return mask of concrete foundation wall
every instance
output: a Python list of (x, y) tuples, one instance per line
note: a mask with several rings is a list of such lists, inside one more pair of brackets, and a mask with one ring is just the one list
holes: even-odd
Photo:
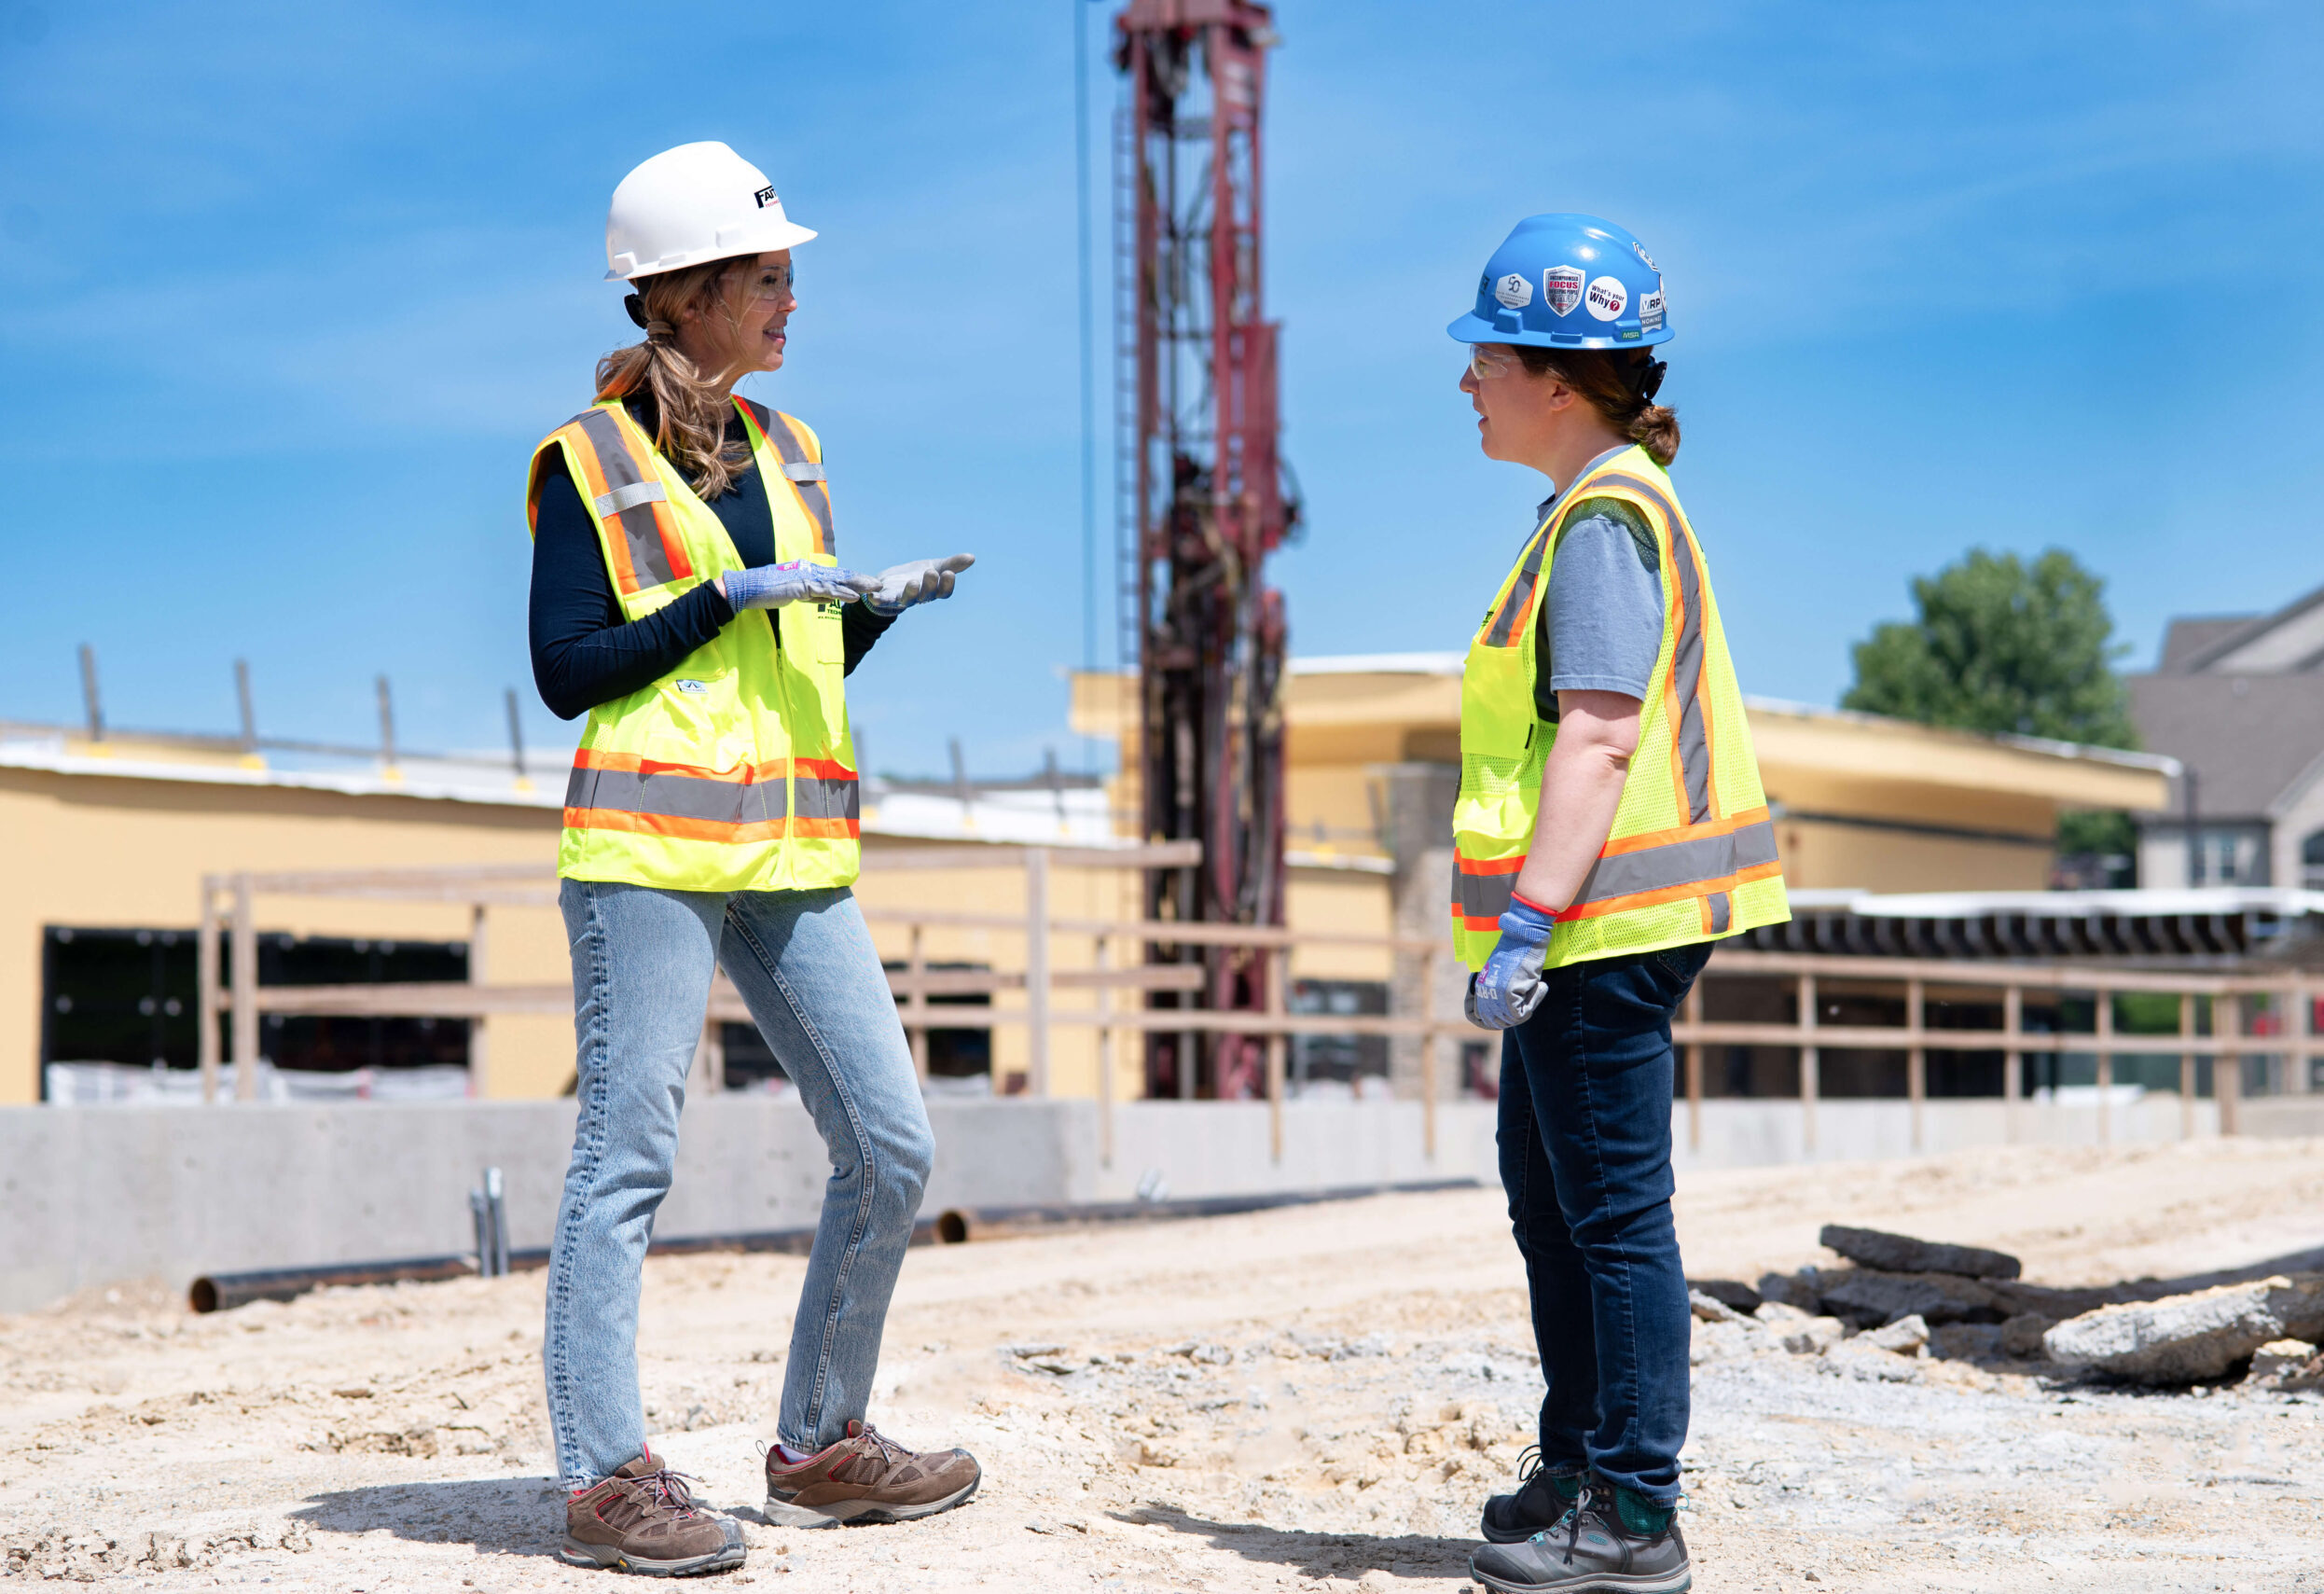
[[(87, 1285), (155, 1275), (180, 1286), (201, 1273), (458, 1254), (472, 1245), (466, 1194), (487, 1164), (504, 1169), (512, 1246), (546, 1246), (573, 1132), (571, 1102), (0, 1109), (0, 1310), (24, 1310)], [(1174, 1199), (1463, 1178), (1497, 1183), (1493, 1103), (1467, 1100), (1439, 1104), (1437, 1156), (1426, 1156), (1419, 1102), (1288, 1103), (1281, 1162), (1272, 1160), (1265, 1104), (1137, 1101), (1116, 1108), (1114, 1157), (1100, 1159), (1097, 1106), (1087, 1101), (934, 1102), (938, 1157), (924, 1210), (1128, 1200), (1150, 1173)], [(676, 1182), (657, 1218), (657, 1235), (681, 1238), (809, 1227), (815, 1220), (829, 1167), (809, 1119), (793, 1099), (740, 1097), (698, 1102), (686, 1111)], [(1703, 1104), (1700, 1149), (1690, 1149), (1684, 1104), (1674, 1115), (1675, 1161), (1681, 1171), (1805, 1159), (1797, 1102), (1719, 1100)], [(1823, 1102), (1819, 1104), (1815, 1160), (1910, 1156), (1910, 1109), (1904, 1102)], [(1924, 1110), (1924, 1148), (1932, 1153), (2011, 1138), (2001, 1102), (1930, 1102)], [(2096, 1144), (2096, 1103), (2021, 1103), (2015, 1138), (2032, 1144)], [(2114, 1105), (2110, 1130), (2116, 1142), (2172, 1140), (2180, 1132), (2177, 1098), (2165, 1094)], [(2254, 1132), (2313, 1132), (2266, 1116), (2268, 1102), (2244, 1108)], [(2216, 1133), (2216, 1107), (2200, 1102), (2195, 1132)]]

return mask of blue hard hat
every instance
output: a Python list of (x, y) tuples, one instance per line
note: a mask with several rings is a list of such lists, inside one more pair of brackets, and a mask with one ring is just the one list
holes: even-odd
[(1531, 216), (1520, 222), (1491, 256), (1481, 275), (1474, 310), (1449, 325), (1451, 338), (1468, 343), (1495, 342), (1560, 348), (1613, 350), (1659, 344), (1669, 339), (1660, 270), (1637, 239), (1625, 229), (1597, 216), (1561, 212)]

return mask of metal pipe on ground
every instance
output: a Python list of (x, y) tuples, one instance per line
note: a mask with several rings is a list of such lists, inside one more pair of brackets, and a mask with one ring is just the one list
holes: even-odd
[[(1430, 1193), (1479, 1187), (1476, 1179), (1448, 1179), (1335, 1187), (1319, 1190), (1145, 1201), (950, 1209), (915, 1224), (911, 1245), (963, 1243), (1082, 1227), (1221, 1216), (1392, 1194)], [(478, 1257), (464, 1254), (201, 1275), (188, 1288), (188, 1308), (197, 1314), (228, 1310), (259, 1300), (289, 1300), (320, 1288), (447, 1280), (477, 1276)], [(807, 1254), (817, 1231), (809, 1227), (654, 1241), (648, 1255), (702, 1254), (720, 1252)], [(546, 1267), (549, 1254), (544, 1247), (507, 1250), (505, 1270), (527, 1271)]]

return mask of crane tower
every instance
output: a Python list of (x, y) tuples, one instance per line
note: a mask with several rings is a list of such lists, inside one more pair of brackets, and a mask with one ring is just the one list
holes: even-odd
[[(1147, 840), (1200, 839), (1203, 864), (1148, 875), (1143, 908), (1149, 918), (1280, 925), (1284, 913), (1283, 595), (1266, 582), (1266, 561), (1299, 522), (1278, 450), (1278, 323), (1265, 318), (1261, 295), (1261, 136), (1266, 50), (1276, 42), (1269, 7), (1250, 0), (1131, 0), (1116, 18), (1115, 61), (1126, 80), (1116, 131), (1117, 536), (1122, 565), (1122, 653), (1138, 671), (1134, 765)], [(1205, 1069), (1199, 1034), (1153, 1033), (1146, 1059), (1150, 1092), (1231, 1097), (1255, 1093), (1264, 1048), (1257, 1036), (1214, 1033)], [(1202, 990), (1151, 1000), (1253, 1012), (1267, 1006), (1266, 961), (1245, 948), (1182, 948), (1174, 956), (1204, 962)]]

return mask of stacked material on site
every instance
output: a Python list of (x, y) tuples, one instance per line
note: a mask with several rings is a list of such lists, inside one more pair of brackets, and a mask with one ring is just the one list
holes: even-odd
[(2288, 1390), (2323, 1388), (2324, 1273), (2287, 1273), (2174, 1293), (2168, 1283), (2147, 1279), (2101, 1286), (2056, 1287), (2026, 1282), (2019, 1260), (2003, 1253), (1864, 1229), (1827, 1225), (1819, 1239), (1849, 1265), (1764, 1275), (1753, 1285), (1717, 1278), (1690, 1281), (1695, 1314), (1707, 1324), (1748, 1324), (1771, 1330), (1788, 1351), (1828, 1357), (1842, 1350), (2027, 1365), (2052, 1374), (2164, 1386), (2201, 1385), (2248, 1378), (2257, 1385)]

